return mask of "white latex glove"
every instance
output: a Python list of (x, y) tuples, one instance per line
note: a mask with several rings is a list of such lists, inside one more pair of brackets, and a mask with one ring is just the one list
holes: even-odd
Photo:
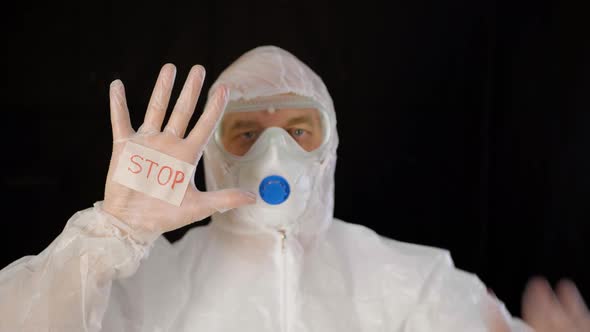
[(523, 317), (526, 322), (538, 332), (590, 332), (590, 313), (582, 297), (574, 283), (568, 280), (563, 280), (558, 283), (556, 288), (556, 292), (553, 291), (547, 280), (540, 278), (534, 278), (528, 283), (523, 297), (522, 306)]
[(110, 85), (110, 98), (111, 118), (114, 142), (111, 160), (107, 177), (103, 209), (128, 225), (137, 233), (153, 237), (205, 218), (216, 212), (221, 212), (247, 204), (255, 203), (256, 198), (255, 194), (237, 189), (230, 189), (213, 192), (202, 192), (197, 189), (192, 178), (181, 205), (177, 206), (134, 190), (113, 181), (113, 177), (121, 152), (129, 141), (158, 151), (194, 165), (198, 162), (204, 149), (224, 111), (228, 98), (228, 90), (222, 86), (217, 89), (209, 100), (199, 121), (185, 139), (186, 129), (195, 108), (202, 86), (205, 74), (204, 67), (197, 65), (192, 68), (165, 128), (161, 129), (170, 97), (176, 72), (174, 65), (168, 63), (162, 67), (150, 100), (142, 126), (135, 132), (131, 126), (123, 84), (119, 79)]

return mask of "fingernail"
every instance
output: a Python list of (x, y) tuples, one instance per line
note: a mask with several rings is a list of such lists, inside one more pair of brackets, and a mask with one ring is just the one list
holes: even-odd
[(172, 65), (173, 69), (173, 73), (172, 80), (174, 83), (177, 74), (177, 70), (176, 66)]
[(219, 98), (226, 99), (229, 97), (229, 89), (224, 85), (220, 85), (215, 93)]
[(254, 202), (257, 200), (257, 195), (253, 192), (247, 191), (242, 192), (251, 200)]
[(121, 85), (122, 85), (122, 81), (119, 79), (114, 80), (113, 82), (111, 82), (110, 86), (111, 88), (114, 87)]
[(206, 72), (205, 68), (201, 65), (198, 64), (193, 66), (194, 69), (199, 71), (200, 74), (202, 79), (204, 79), (206, 74)]
[(232, 208), (218, 208), (216, 209), (218, 213), (222, 214), (228, 211), (234, 209)]

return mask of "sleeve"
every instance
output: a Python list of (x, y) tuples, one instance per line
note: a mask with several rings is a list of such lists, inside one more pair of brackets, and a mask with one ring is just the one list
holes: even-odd
[(157, 235), (135, 233), (125, 224), (100, 209), (100, 203), (96, 203), (93, 208), (81, 211), (72, 216), (59, 236), (39, 255), (23, 257), (9, 265), (0, 271), (0, 331), (61, 331), (66, 332), (99, 331), (109, 299), (113, 280), (130, 276), (135, 273), (143, 257), (147, 256), (150, 247)]
[(421, 292), (419, 301), (415, 309), (404, 324), (403, 332), (424, 332), (428, 331), (453, 332), (465, 331), (474, 332), (490, 331), (533, 332), (531, 328), (519, 319), (511, 316), (502, 302), (490, 296), (485, 286), (478, 277), (473, 274), (455, 268), (449, 254), (445, 252), (436, 263), (427, 278)]

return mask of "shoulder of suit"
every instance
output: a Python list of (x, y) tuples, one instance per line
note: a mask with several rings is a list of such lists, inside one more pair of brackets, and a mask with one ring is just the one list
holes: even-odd
[(450, 252), (445, 249), (418, 244), (400, 241), (380, 235), (373, 230), (365, 226), (335, 219), (331, 231), (330, 237), (336, 239), (336, 241), (345, 243), (354, 250), (365, 255), (381, 257), (384, 264), (390, 263), (395, 264), (396, 269), (408, 269), (412, 270), (416, 273), (424, 275), (429, 273), (437, 266), (442, 266), (454, 267)]

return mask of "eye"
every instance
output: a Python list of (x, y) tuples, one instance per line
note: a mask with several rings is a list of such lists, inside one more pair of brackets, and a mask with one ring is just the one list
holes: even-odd
[(250, 140), (256, 137), (256, 132), (254, 131), (247, 131), (249, 132), (245, 132), (240, 135), (243, 138)]
[(292, 134), (292, 136), (296, 137), (300, 137), (304, 135), (305, 134), (305, 130), (298, 128), (291, 130)]

